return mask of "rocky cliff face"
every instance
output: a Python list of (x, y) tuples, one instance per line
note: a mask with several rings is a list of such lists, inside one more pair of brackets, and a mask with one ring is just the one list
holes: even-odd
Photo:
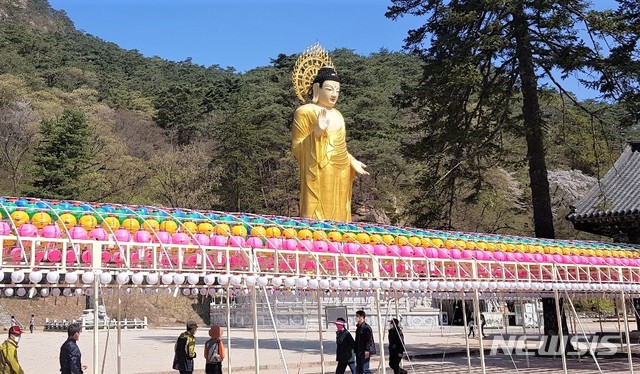
[(54, 10), (50, 5), (47, 0), (0, 0), (0, 22), (12, 22), (27, 25), (33, 28), (41, 31), (56, 32), (68, 32), (75, 31), (73, 23), (62, 10)]

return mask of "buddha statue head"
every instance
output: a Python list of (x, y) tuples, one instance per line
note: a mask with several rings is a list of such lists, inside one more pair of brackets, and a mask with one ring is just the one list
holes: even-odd
[(312, 102), (326, 108), (333, 108), (337, 101), (340, 91), (340, 80), (334, 68), (325, 66), (325, 67), (320, 68), (313, 81), (312, 88)]

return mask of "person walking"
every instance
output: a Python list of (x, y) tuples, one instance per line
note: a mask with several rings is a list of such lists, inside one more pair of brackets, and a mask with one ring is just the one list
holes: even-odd
[(399, 320), (396, 318), (394, 318), (390, 321), (388, 333), (389, 345), (389, 365), (393, 370), (395, 374), (405, 374), (408, 372), (399, 366), (405, 353), (404, 336), (400, 324)]
[(35, 315), (33, 314), (31, 314), (31, 316), (29, 324), (30, 333), (33, 333), (35, 326)]
[(371, 355), (375, 354), (376, 352), (375, 344), (371, 327), (366, 322), (366, 313), (362, 310), (358, 310), (355, 315), (357, 327), (356, 332), (355, 345), (354, 349), (356, 358), (356, 364), (357, 374), (373, 374), (369, 368)]
[(206, 361), (205, 368), (205, 374), (222, 374), (222, 363), (225, 357), (225, 351), (222, 339), (221, 338), (223, 333), (219, 325), (214, 325), (210, 328), (209, 333), (210, 339), (205, 343), (204, 352), (204, 356)]
[(346, 322), (344, 318), (337, 318), (335, 322), (336, 328), (336, 357), (337, 365), (335, 374), (344, 374), (347, 366), (349, 367), (352, 374), (356, 374), (355, 356), (354, 351), (355, 342), (347, 327)]
[(174, 358), (172, 366), (174, 370), (178, 370), (181, 374), (192, 374), (194, 369), (194, 359), (196, 356), (195, 345), (196, 341), (194, 336), (198, 327), (195, 321), (189, 321), (186, 325), (186, 331), (180, 334), (174, 346)]
[(0, 345), (0, 374), (25, 374), (18, 361), (17, 353), (18, 345), (22, 331), (18, 326), (13, 326), (9, 328), (8, 339)]
[(475, 331), (474, 327), (475, 327), (474, 313), (472, 311), (468, 319), (468, 326), (469, 328), (468, 337), (472, 337), (475, 338)]
[(79, 323), (71, 323), (68, 327), (68, 338), (62, 345), (60, 349), (59, 361), (60, 363), (60, 370), (61, 374), (82, 374), (84, 370), (87, 370), (87, 365), (82, 364), (81, 357), (81, 353), (77, 343), (79, 339), (82, 328)]

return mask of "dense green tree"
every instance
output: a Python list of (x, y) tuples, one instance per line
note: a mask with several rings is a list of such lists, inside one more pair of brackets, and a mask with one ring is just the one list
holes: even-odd
[[(425, 72), (419, 89), (417, 107), (423, 121), (422, 129), (436, 123), (438, 129), (429, 143), (441, 148), (441, 153), (450, 158), (442, 166), (451, 206), (455, 200), (456, 176), (464, 170), (459, 167), (470, 160), (489, 160), (499, 137), (508, 129), (514, 135), (525, 139), (532, 201), (534, 232), (538, 238), (555, 238), (544, 143), (544, 127), (539, 100), (539, 75), (546, 76), (553, 81), (559, 80), (552, 76), (553, 69), (561, 69), (565, 74), (585, 65), (596, 56), (579, 38), (576, 24), (583, 21), (587, 6), (582, 0), (550, 1), (503, 0), (499, 1), (450, 1), (426, 0), (420, 1), (395, 0), (386, 15), (393, 18), (408, 14), (425, 16), (426, 24), (410, 32), (406, 42), (408, 48), (421, 56), (425, 62)], [(545, 335), (558, 334), (560, 322), (555, 319), (553, 298), (545, 301)], [(562, 328), (566, 332), (566, 322), (563, 317)], [(515, 121), (515, 114), (521, 116), (521, 121)], [(473, 170), (481, 163), (474, 162)], [(478, 143), (481, 147), (468, 147)], [(426, 147), (423, 142), (417, 149)]]
[(41, 122), (40, 129), (41, 139), (34, 152), (34, 172), (35, 176), (30, 193), (38, 197), (68, 199), (77, 198), (81, 193), (78, 182), (83, 175), (87, 173), (91, 157), (91, 132), (84, 114), (78, 111), (65, 110), (59, 118), (53, 119), (45, 119)]

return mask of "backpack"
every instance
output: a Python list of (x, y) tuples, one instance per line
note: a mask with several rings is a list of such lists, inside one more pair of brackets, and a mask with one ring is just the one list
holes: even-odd
[(222, 362), (222, 358), (220, 354), (219, 340), (212, 340), (206, 343), (208, 347), (207, 354), (208, 352), (208, 357), (206, 357), (206, 361), (210, 363), (215, 363)]

